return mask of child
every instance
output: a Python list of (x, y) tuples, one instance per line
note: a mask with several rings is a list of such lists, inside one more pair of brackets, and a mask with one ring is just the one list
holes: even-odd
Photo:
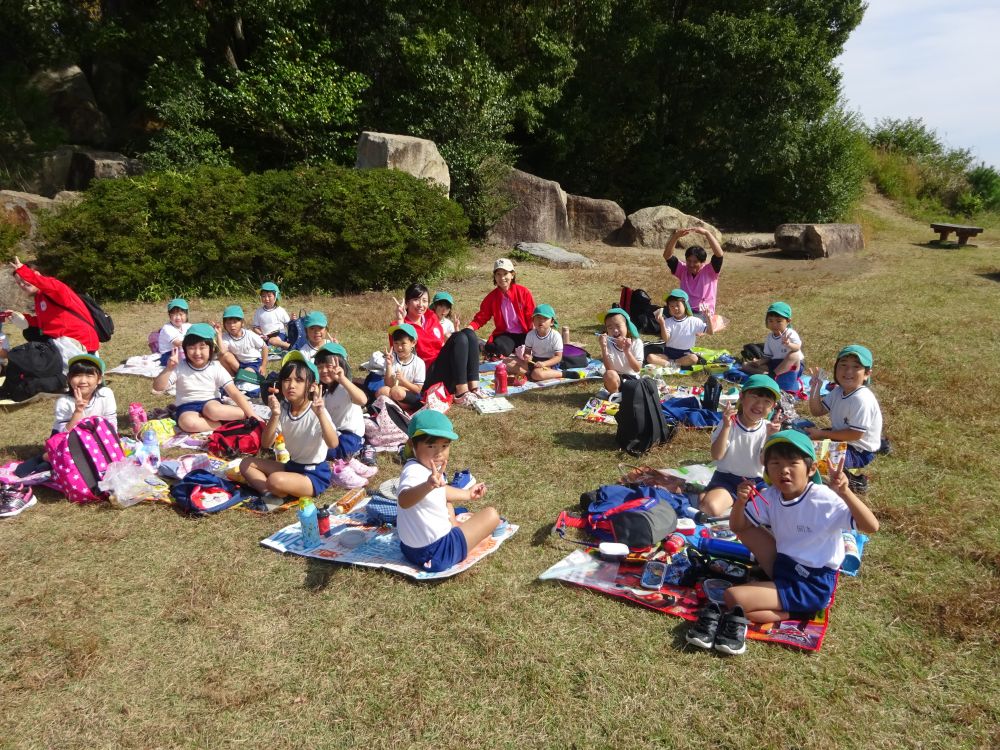
[(651, 364), (662, 366), (671, 363), (679, 367), (689, 367), (699, 362), (699, 356), (692, 351), (698, 336), (714, 333), (713, 316), (707, 316), (708, 324), (702, 318), (693, 316), (687, 293), (681, 289), (674, 289), (666, 296), (666, 316), (662, 308), (655, 311), (654, 316), (659, 323), (661, 337), (664, 343), (660, 345), (655, 344), (645, 347), (645, 360)]
[(562, 371), (558, 368), (563, 358), (563, 339), (557, 330), (558, 326), (554, 309), (549, 304), (542, 304), (535, 308), (532, 315), (532, 329), (526, 336), (523, 348), (515, 349), (515, 355), (508, 363), (509, 370), (516, 377), (525, 376), (534, 382), (562, 377)]
[(331, 484), (331, 468), (326, 461), (327, 451), (338, 446), (337, 431), (324, 405), (318, 382), (319, 378), (316, 366), (299, 351), (287, 353), (282, 361), (279, 376), (279, 388), (283, 398), (281, 403), (273, 393), (267, 398), (271, 413), (261, 439), (262, 446), (273, 446), (279, 427), (291, 460), (285, 463), (254, 457), (244, 458), (240, 465), (240, 472), (251, 487), (260, 493), (268, 493), (275, 497), (319, 497)]
[(620, 308), (614, 307), (607, 312), (604, 319), (605, 333), (600, 335), (601, 358), (605, 368), (603, 392), (599, 392), (599, 396), (613, 400), (620, 400), (620, 386), (622, 381), (636, 378), (642, 366), (643, 350), (643, 343), (635, 326), (632, 322), (627, 312)]
[(188, 331), (191, 325), (188, 321), (189, 305), (185, 299), (176, 298), (167, 303), (168, 321), (159, 331), (158, 340), (158, 351), (160, 355), (160, 365), (165, 366), (173, 349), (181, 346), (184, 336)]
[(700, 611), (698, 622), (687, 632), (687, 641), (697, 646), (735, 655), (745, 652), (746, 627), (749, 622), (766, 623), (808, 616), (828, 606), (845, 553), (842, 534), (845, 529), (854, 529), (870, 535), (878, 530), (879, 522), (869, 508), (850, 489), (842, 466), (831, 468), (830, 487), (824, 486), (814, 474), (816, 457), (812, 441), (804, 434), (793, 429), (773, 434), (764, 445), (765, 480), (770, 484), (752, 504), (748, 505), (753, 482), (745, 481), (740, 486), (730, 519), (730, 527), (754, 555), (757, 562), (771, 580), (735, 586), (726, 590), (724, 596), (727, 611), (723, 616), (717, 604), (712, 604)]
[(766, 438), (780, 430), (780, 415), (774, 408), (781, 394), (778, 384), (767, 375), (757, 374), (749, 377), (742, 385), (740, 399), (735, 409), (727, 403), (722, 421), (712, 432), (711, 458), (718, 463), (698, 507), (709, 516), (720, 516), (728, 512), (733, 505), (740, 483), (750, 478), (761, 491), (765, 486), (763, 479), (762, 451)]
[(226, 307), (223, 313), (223, 331), (217, 325), (219, 361), (231, 375), (236, 375), (241, 368), (262, 376), (266, 375), (267, 363), (269, 349), (263, 338), (252, 331), (245, 329), (243, 309), (238, 305), (231, 305)]
[[(185, 361), (181, 361), (181, 349), (174, 347), (166, 365), (153, 382), (154, 390), (162, 392), (170, 383), (172, 376), (176, 375), (176, 418), (179, 429), (189, 433), (194, 433), (213, 430), (224, 421), (256, 417), (250, 404), (236, 386), (230, 374), (214, 359), (216, 331), (208, 323), (197, 323), (190, 327), (182, 342)], [(235, 406), (225, 404), (219, 399), (221, 389), (235, 402)]]
[(295, 347), (300, 350), (309, 362), (313, 359), (321, 346), (331, 340), (327, 330), (328, 322), (325, 314), (319, 311), (312, 311), (305, 316), (303, 321), (306, 331), (306, 339)]
[[(319, 376), (325, 407), (338, 433), (338, 445), (328, 451), (327, 460), (350, 460), (361, 450), (365, 431), (363, 409), (367, 402), (367, 397), (363, 390), (352, 382), (345, 347), (336, 343), (327, 343), (321, 347), (314, 360)], [(351, 461), (352, 466), (357, 462)]]
[(454, 333), (456, 329), (461, 328), (460, 320), (456, 310), (454, 308), (454, 301), (452, 295), (446, 291), (436, 292), (431, 302), (430, 308), (437, 316), (446, 339)]
[(398, 486), (398, 512), (397, 527), (402, 554), (413, 564), (433, 572), (446, 570), (465, 559), (468, 553), (497, 528), (501, 520), (495, 509), (486, 506), (460, 525), (456, 520), (453, 503), (481, 499), (487, 492), (482, 482), (463, 490), (448, 485), (446, 476), (451, 442), (458, 439), (449, 419), (442, 413), (430, 409), (415, 414), (408, 427), (407, 460), (403, 467)]
[(100, 416), (108, 420), (117, 432), (118, 425), (116, 401), (113, 392), (102, 383), (106, 364), (96, 355), (85, 354), (73, 357), (69, 361), (67, 394), (60, 396), (55, 405), (55, 418), (52, 429), (52, 434), (71, 431), (82, 419), (92, 416)]
[(424, 361), (416, 355), (415, 350), (418, 335), (414, 326), (408, 323), (400, 323), (389, 327), (392, 345), (385, 350), (385, 362), (384, 385), (376, 392), (376, 396), (387, 395), (407, 411), (414, 411), (422, 406), (421, 393), (426, 377), (426, 367)]
[(765, 358), (743, 364), (742, 370), (749, 372), (766, 372), (775, 378), (782, 390), (788, 392), (798, 392), (800, 388), (800, 376), (803, 370), (804, 357), (801, 338), (795, 330), (790, 327), (792, 312), (788, 304), (780, 301), (774, 303), (768, 308), (765, 318), (765, 324), (769, 331), (764, 347)]
[(290, 346), (287, 340), (286, 328), (291, 319), (286, 310), (276, 304), (281, 297), (279, 288), (274, 282), (265, 282), (260, 286), (259, 293), (262, 305), (255, 310), (253, 317), (253, 332), (262, 337), (269, 345), (288, 350)]
[[(864, 346), (853, 344), (842, 349), (836, 357), (834, 375), (836, 387), (825, 395), (821, 395), (822, 373), (819, 368), (810, 368), (811, 381), (809, 409), (812, 416), (830, 415), (831, 426), (828, 430), (811, 426), (806, 433), (814, 440), (847, 441), (846, 469), (857, 470), (869, 464), (881, 447), (882, 415), (877, 398), (868, 386), (873, 360), (871, 352)], [(864, 493), (867, 489), (868, 478), (865, 474), (857, 473), (849, 477), (852, 491)]]

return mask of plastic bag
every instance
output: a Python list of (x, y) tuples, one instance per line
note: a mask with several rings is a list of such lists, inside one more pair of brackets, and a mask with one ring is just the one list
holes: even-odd
[(155, 497), (156, 493), (150, 479), (166, 487), (165, 483), (158, 479), (148, 465), (137, 465), (131, 460), (115, 461), (109, 465), (103, 479), (97, 484), (100, 490), (110, 493), (109, 499), (112, 505), (121, 508), (128, 507), (146, 499), (151, 499)]

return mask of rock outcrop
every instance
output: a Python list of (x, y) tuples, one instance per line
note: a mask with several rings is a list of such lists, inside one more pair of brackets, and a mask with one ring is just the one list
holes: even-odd
[[(617, 236), (617, 242), (624, 245), (643, 247), (663, 248), (675, 229), (701, 227), (708, 229), (721, 243), (721, 233), (715, 227), (696, 217), (688, 215), (675, 208), (668, 206), (655, 206), (641, 209), (629, 215)], [(696, 235), (686, 235), (678, 241), (677, 248), (683, 250), (692, 245), (703, 245), (704, 241)]]
[(592, 260), (581, 254), (569, 251), (563, 248), (545, 243), (520, 242), (515, 245), (515, 249), (546, 261), (551, 265), (559, 267), (593, 268), (597, 265)]
[(775, 240), (779, 248), (785, 253), (801, 255), (816, 259), (851, 253), (864, 249), (864, 239), (861, 226), (857, 224), (783, 224), (775, 229)]
[(403, 135), (366, 131), (361, 133), (357, 146), (356, 168), (383, 168), (400, 170), (443, 187), (446, 194), (450, 194), (450, 175), (447, 163), (440, 154), (435, 143), (429, 140)]
[(567, 212), (569, 232), (573, 240), (583, 242), (594, 241), (611, 242), (625, 222), (625, 212), (615, 201), (580, 196), (569, 194), (567, 198)]
[(565, 242), (571, 239), (567, 208), (567, 196), (558, 183), (514, 169), (506, 180), (505, 189), (513, 205), (512, 209), (497, 222), (489, 233), (490, 241), (506, 245), (513, 245), (519, 242)]

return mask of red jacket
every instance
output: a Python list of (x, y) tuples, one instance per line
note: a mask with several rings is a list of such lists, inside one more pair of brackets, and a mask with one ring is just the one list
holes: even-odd
[(39, 292), (35, 297), (35, 314), (25, 316), (30, 326), (38, 326), (44, 334), (54, 338), (65, 336), (75, 339), (89, 352), (95, 352), (99, 349), (100, 343), (89, 311), (81, 299), (69, 286), (55, 278), (42, 275), (25, 265), (21, 265), (15, 272), (20, 278), (38, 288)]
[[(495, 328), (489, 339), (491, 341), (497, 336), (508, 332), (501, 308), (501, 301), (503, 294), (499, 287), (495, 287), (483, 300), (479, 310), (468, 325), (472, 330), (477, 330), (492, 319), (494, 323)], [(515, 283), (510, 288), (508, 295), (512, 303), (517, 318), (525, 332), (532, 330), (532, 314), (535, 308), (535, 304), (532, 294), (528, 288)]]

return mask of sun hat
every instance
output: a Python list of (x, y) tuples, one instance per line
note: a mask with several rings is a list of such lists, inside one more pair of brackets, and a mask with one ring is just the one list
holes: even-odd
[(781, 389), (774, 379), (767, 375), (763, 374), (755, 374), (748, 377), (741, 387), (741, 393), (754, 389), (764, 389), (772, 392), (778, 401), (781, 397)]
[[(806, 458), (815, 463), (816, 455), (813, 441), (804, 433), (798, 430), (791, 429), (779, 431), (766, 440), (762, 453), (766, 453), (771, 446), (781, 443), (786, 443), (791, 445), (803, 454)], [(810, 478), (814, 484), (821, 484), (822, 480), (817, 470)], [(765, 468), (763, 479), (770, 485), (771, 481)]]
[(212, 341), (215, 339), (216, 333), (212, 326), (206, 323), (196, 323), (191, 325), (184, 337), (186, 339), (189, 337), (196, 337), (208, 341)]
[(273, 292), (276, 297), (276, 301), (281, 299), (280, 291), (278, 285), (271, 281), (262, 283), (259, 289), (259, 292), (265, 292), (263, 291)]
[(189, 304), (185, 299), (181, 298), (174, 298), (167, 303), (167, 310), (168, 312), (173, 309), (180, 309), (185, 311), (185, 312), (189, 311)]
[(861, 345), (855, 344), (850, 344), (839, 351), (836, 357), (836, 361), (851, 355), (855, 356), (863, 367), (870, 369), (873, 364), (873, 359), (871, 351), (867, 348)]
[(349, 358), (346, 350), (340, 343), (328, 342), (319, 348), (314, 356), (314, 360), (321, 352), (326, 352), (335, 355), (341, 356), (346, 360)]
[(790, 306), (784, 302), (778, 301), (771, 304), (767, 310), (765, 318), (769, 314), (775, 314), (788, 320), (791, 320), (792, 316), (792, 311)]
[(639, 338), (638, 330), (632, 321), (628, 313), (620, 307), (611, 307), (605, 314), (603, 319), (606, 323), (607, 318), (613, 315), (622, 315), (626, 321), (628, 331), (632, 339)]
[(551, 319), (553, 323), (553, 327), (558, 328), (559, 326), (554, 309), (550, 304), (541, 304), (536, 306), (531, 317), (540, 316), (544, 318)]
[(299, 350), (293, 350), (282, 357), (281, 364), (282, 369), (287, 364), (295, 362), (303, 362), (312, 373), (317, 382), (319, 379), (319, 374), (316, 365), (310, 360)]
[(241, 306), (237, 305), (228, 305), (223, 312), (223, 319), (235, 318), (244, 319), (244, 312)]
[(506, 258), (500, 258), (495, 261), (493, 268), (494, 272), (498, 270), (504, 270), (510, 272), (514, 272), (515, 270), (514, 265), (510, 259)]
[(311, 311), (304, 317), (304, 324), (306, 328), (313, 327), (328, 327), (328, 322), (324, 313), (320, 311)]
[(68, 360), (67, 367), (71, 367), (78, 362), (86, 362), (98, 367), (102, 375), (105, 373), (106, 367), (102, 359), (96, 355), (92, 354), (80, 354), (72, 357)]
[(453, 297), (449, 292), (443, 291), (438, 291), (434, 296), (430, 304), (432, 306), (439, 302), (447, 302), (450, 306), (454, 306), (454, 301)]
[(443, 413), (433, 410), (426, 409), (415, 413), (408, 426), (407, 433), (411, 439), (422, 435), (445, 438), (454, 441), (458, 439), (458, 435), (454, 431), (451, 421)]
[(418, 335), (414, 326), (405, 322), (403, 323), (395, 324), (389, 327), (388, 332), (390, 336), (396, 331), (402, 331), (416, 342), (418, 339)]
[(669, 303), (669, 299), (682, 299), (686, 311), (689, 316), (693, 315), (692, 309), (690, 305), (688, 293), (678, 287), (667, 294), (664, 300)]

